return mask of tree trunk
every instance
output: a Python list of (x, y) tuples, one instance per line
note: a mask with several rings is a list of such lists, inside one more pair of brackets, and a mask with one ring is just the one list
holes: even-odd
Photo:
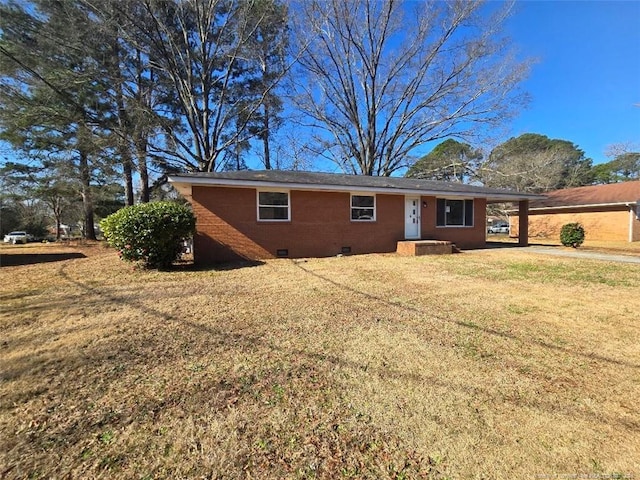
[(143, 203), (148, 203), (150, 199), (149, 178), (147, 166), (147, 143), (146, 138), (140, 137), (136, 139), (136, 152), (138, 163), (138, 171), (140, 175), (141, 189), (141, 196), (140, 201)]
[[(129, 142), (130, 134), (130, 123), (125, 100), (124, 89), (125, 81), (121, 69), (121, 64), (122, 50), (119, 43), (119, 37), (116, 31), (111, 32), (111, 64), (113, 81), (113, 85), (116, 97), (118, 129), (118, 150), (123, 167), (123, 171), (125, 183), (125, 200), (126, 206), (130, 206), (134, 205), (135, 201), (133, 182), (133, 174), (134, 166)], [(118, 22), (120, 17), (119, 13), (116, 9), (116, 21)]]
[(133, 206), (135, 201), (134, 198), (133, 175), (133, 167), (129, 150), (125, 147), (121, 149), (121, 155), (123, 166), (124, 177), (125, 183), (125, 198), (126, 206)]
[[(150, 131), (150, 127), (145, 123), (140, 123), (144, 120), (138, 117), (134, 132), (134, 139), (141, 185), (141, 203), (148, 203), (150, 200), (149, 178), (147, 164), (147, 154)], [(136, 66), (137, 72), (136, 76), (137, 86), (137, 101), (139, 105), (144, 105), (145, 108), (151, 111), (153, 109), (152, 105), (153, 89), (155, 76), (152, 67), (149, 71), (149, 86), (145, 89), (145, 81), (143, 76), (144, 68), (140, 50), (136, 48)]]
[(264, 129), (262, 138), (263, 140), (264, 155), (264, 159), (265, 169), (268, 170), (272, 169), (270, 158), (270, 147), (269, 143), (270, 139), (270, 124), (270, 111), (267, 101), (264, 104)]
[(60, 230), (61, 228), (61, 221), (62, 213), (61, 202), (59, 198), (53, 201), (53, 211), (56, 223), (56, 241), (59, 241), (61, 236)]
[(80, 168), (81, 188), (81, 195), (83, 200), (84, 220), (84, 238), (90, 240), (96, 240), (96, 236), (94, 222), (94, 209), (90, 183), (90, 173), (87, 153), (81, 150), (79, 153), (80, 155), (79, 164)]

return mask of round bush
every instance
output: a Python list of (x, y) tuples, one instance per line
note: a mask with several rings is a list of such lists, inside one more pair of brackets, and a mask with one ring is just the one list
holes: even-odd
[(128, 261), (140, 261), (148, 268), (168, 268), (180, 256), (183, 246), (182, 242), (193, 234), (195, 230), (195, 218), (191, 210), (186, 206), (173, 202), (164, 201), (140, 204), (123, 208), (102, 220), (100, 226), (108, 244), (118, 250), (122, 259)]
[(571, 223), (563, 225), (561, 230), (560, 237), (561, 243), (565, 246), (570, 246), (574, 248), (578, 247), (583, 243), (585, 238), (585, 234), (584, 229), (582, 225), (578, 223)]

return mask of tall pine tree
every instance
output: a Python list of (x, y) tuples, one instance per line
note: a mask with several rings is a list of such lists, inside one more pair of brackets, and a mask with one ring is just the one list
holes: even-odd
[(102, 60), (106, 54), (103, 42), (94, 35), (89, 17), (76, 1), (63, 0), (56, 2), (38, 1), (31, 4), (0, 4), (0, 86), (0, 136), (28, 154), (47, 152), (57, 162), (66, 162), (73, 167), (83, 202), (85, 237), (95, 239), (92, 181), (97, 173), (103, 170), (101, 163), (105, 157), (100, 155), (107, 146), (104, 127), (109, 121), (110, 112), (105, 101), (106, 79)]

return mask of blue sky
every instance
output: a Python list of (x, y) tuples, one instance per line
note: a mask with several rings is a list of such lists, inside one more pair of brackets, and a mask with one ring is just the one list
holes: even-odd
[(605, 148), (612, 143), (634, 143), (640, 148), (640, 0), (616, 1), (529, 1), (516, 1), (515, 11), (508, 24), (508, 33), (522, 56), (533, 57), (538, 59), (523, 87), (533, 96), (530, 105), (511, 125), (511, 134), (515, 136), (525, 133), (539, 133), (547, 136), (571, 141), (579, 146), (596, 163), (606, 162)]
[[(610, 160), (604, 155), (607, 146), (616, 143), (631, 143), (640, 149), (640, 105), (640, 81), (640, 0), (615, 1), (611, 0), (546, 1), (532, 0), (517, 0), (506, 30), (522, 58), (534, 57), (537, 61), (523, 87), (532, 97), (531, 104), (508, 126), (509, 134), (502, 140), (525, 133), (540, 133), (550, 137), (572, 141), (597, 163)], [(8, 146), (0, 143), (0, 161), (12, 156)]]

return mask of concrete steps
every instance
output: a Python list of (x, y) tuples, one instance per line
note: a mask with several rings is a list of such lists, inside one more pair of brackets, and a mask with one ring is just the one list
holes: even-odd
[(441, 255), (450, 254), (455, 252), (459, 252), (459, 250), (451, 241), (435, 240), (406, 240), (404, 241), (398, 241), (396, 253), (400, 255), (409, 256), (434, 255)]

